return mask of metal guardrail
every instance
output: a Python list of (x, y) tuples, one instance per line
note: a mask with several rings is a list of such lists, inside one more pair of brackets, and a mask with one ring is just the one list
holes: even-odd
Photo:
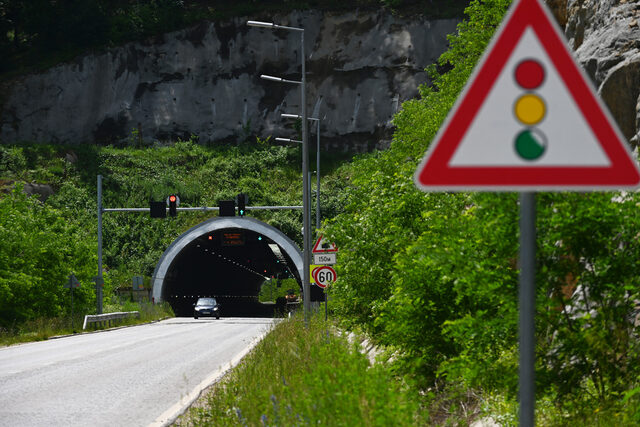
[(97, 315), (85, 315), (83, 326), (83, 330), (86, 329), (89, 323), (98, 323), (104, 327), (106, 322), (110, 328), (111, 322), (114, 321), (130, 317), (139, 317), (140, 313), (137, 311), (132, 312), (119, 312), (109, 313)]

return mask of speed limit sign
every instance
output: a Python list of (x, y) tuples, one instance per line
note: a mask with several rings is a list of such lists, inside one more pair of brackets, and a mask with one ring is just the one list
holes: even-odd
[(336, 280), (337, 276), (336, 272), (331, 266), (325, 265), (326, 266), (321, 266), (314, 269), (312, 275), (316, 283), (319, 287), (324, 288), (328, 285)]

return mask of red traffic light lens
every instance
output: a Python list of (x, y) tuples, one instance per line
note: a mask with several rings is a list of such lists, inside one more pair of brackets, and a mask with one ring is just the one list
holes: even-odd
[(173, 203), (174, 201), (175, 203), (177, 199), (175, 195), (171, 195), (170, 197), (169, 195), (169, 201)]

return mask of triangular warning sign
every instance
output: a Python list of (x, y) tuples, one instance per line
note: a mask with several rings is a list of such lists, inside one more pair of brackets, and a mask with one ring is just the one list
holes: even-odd
[(332, 253), (339, 252), (335, 244), (327, 240), (321, 235), (317, 240), (312, 250), (312, 253)]
[(570, 53), (565, 39), (550, 13), (540, 0), (515, 0), (504, 20), (417, 170), (415, 176), (416, 185), (423, 190), (486, 190), (491, 191), (582, 190), (634, 188), (640, 184), (640, 173), (621, 133)]

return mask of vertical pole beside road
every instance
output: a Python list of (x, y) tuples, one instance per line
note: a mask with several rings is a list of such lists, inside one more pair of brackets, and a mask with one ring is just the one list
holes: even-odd
[[(311, 203), (312, 199), (313, 190), (312, 189), (312, 182), (313, 172), (309, 170), (308, 175), (308, 189), (310, 197), (310, 203), (308, 209), (308, 213), (310, 218), (309, 222), (311, 222), (311, 219), (313, 211), (313, 204)], [(313, 257), (313, 251), (310, 255), (310, 264), (314, 264), (311, 260)], [(310, 276), (311, 278), (311, 273)]]
[(96, 283), (96, 292), (97, 314), (102, 314), (102, 275), (102, 215), (103, 211), (102, 204), (102, 175), (97, 175), (97, 204), (98, 226), (98, 273)]
[(318, 116), (317, 121), (317, 142), (316, 175), (316, 230), (320, 230), (320, 119)]
[(535, 402), (535, 300), (536, 296), (535, 287), (536, 228), (536, 198), (534, 192), (522, 192), (520, 196), (520, 267), (519, 290), (519, 390), (520, 409), (519, 418), (521, 427), (534, 427)]
[(72, 330), (75, 334), (74, 321), (74, 287), (73, 282), (72, 284), (70, 279), (71, 297), (71, 322)]
[(265, 28), (299, 31), (301, 36), (301, 79), (299, 82), (271, 76), (262, 75), (261, 77), (270, 80), (289, 83), (296, 83), (301, 85), (301, 89), (302, 149), (303, 220), (303, 272), (302, 276), (303, 300), (303, 304), (305, 316), (305, 324), (308, 325), (310, 310), (310, 273), (309, 269), (311, 260), (311, 240), (310, 217), (310, 194), (308, 170), (309, 157), (308, 138), (308, 122), (306, 100), (306, 72), (304, 42), (304, 28), (299, 28), (279, 25), (269, 22), (247, 21), (247, 25)]
[(310, 216), (309, 210), (310, 206), (310, 198), (308, 168), (309, 155), (308, 140), (308, 126), (306, 102), (306, 76), (304, 42), (304, 30), (301, 31), (301, 60), (302, 64), (301, 81), (302, 125), (303, 150), (302, 154), (303, 180), (303, 231), (303, 247), (303, 251), (304, 255), (303, 260), (303, 282), (305, 323), (308, 325), (310, 312), (310, 273), (311, 239)]
[(328, 287), (329, 286), (325, 287), (325, 320), (326, 336), (327, 340), (329, 339), (328, 320)]

